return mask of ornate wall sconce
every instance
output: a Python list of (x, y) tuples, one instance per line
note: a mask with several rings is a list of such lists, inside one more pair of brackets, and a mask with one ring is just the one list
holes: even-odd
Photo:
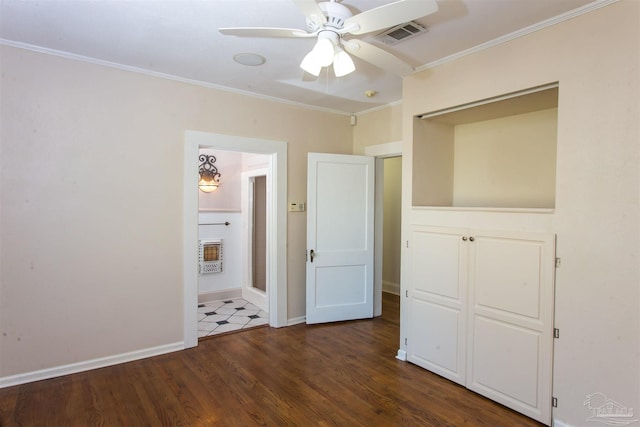
[(199, 172), (200, 178), (198, 186), (201, 191), (208, 193), (215, 191), (219, 187), (221, 175), (218, 171), (217, 167), (213, 164), (216, 162), (216, 157), (212, 155), (200, 154), (199, 159), (200, 163), (199, 168)]

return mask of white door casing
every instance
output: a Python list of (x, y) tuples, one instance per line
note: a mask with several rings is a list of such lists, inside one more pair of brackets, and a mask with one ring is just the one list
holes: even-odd
[(402, 156), (402, 141), (392, 142), (368, 146), (364, 148), (364, 155), (375, 157), (375, 169), (376, 173), (375, 192), (374, 234), (375, 247), (374, 252), (374, 317), (382, 315), (382, 291), (383, 261), (383, 250), (384, 240), (383, 236), (384, 208), (384, 162), (386, 158)]
[(332, 154), (308, 153), (307, 224), (307, 272), (306, 323), (319, 323), (373, 317), (374, 201), (375, 166), (373, 157)]
[(287, 144), (283, 141), (266, 140), (188, 130), (185, 133), (184, 158), (183, 228), (183, 292), (184, 314), (184, 348), (197, 346), (198, 342), (197, 334), (198, 252), (198, 149), (208, 148), (264, 154), (269, 155), (272, 177), (270, 190), (272, 195), (271, 220), (268, 225), (268, 234), (274, 238), (270, 239), (268, 250), (270, 254), (268, 269), (270, 287), (269, 292), (269, 324), (273, 327), (282, 327), (287, 325), (287, 208), (286, 200), (287, 190)]

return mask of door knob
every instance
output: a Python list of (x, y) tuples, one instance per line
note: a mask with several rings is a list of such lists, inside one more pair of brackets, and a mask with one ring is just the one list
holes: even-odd
[(462, 240), (465, 241), (467, 241), (467, 237), (466, 236), (462, 236)]
[(470, 238), (469, 236), (469, 241), (473, 242), (475, 239), (472, 235)]

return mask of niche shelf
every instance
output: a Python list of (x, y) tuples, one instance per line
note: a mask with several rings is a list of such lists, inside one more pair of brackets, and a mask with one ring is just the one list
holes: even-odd
[(558, 84), (555, 83), (416, 116), (413, 120), (413, 180), (412, 205), (418, 207), (434, 207), (516, 209), (536, 209), (547, 210), (555, 208), (555, 197), (558, 103)]

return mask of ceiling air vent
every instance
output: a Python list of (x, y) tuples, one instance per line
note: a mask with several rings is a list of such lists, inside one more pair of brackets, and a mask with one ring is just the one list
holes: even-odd
[(392, 45), (416, 36), (428, 30), (425, 27), (413, 21), (412, 21), (391, 28), (380, 34), (374, 37), (378, 40), (386, 44)]

